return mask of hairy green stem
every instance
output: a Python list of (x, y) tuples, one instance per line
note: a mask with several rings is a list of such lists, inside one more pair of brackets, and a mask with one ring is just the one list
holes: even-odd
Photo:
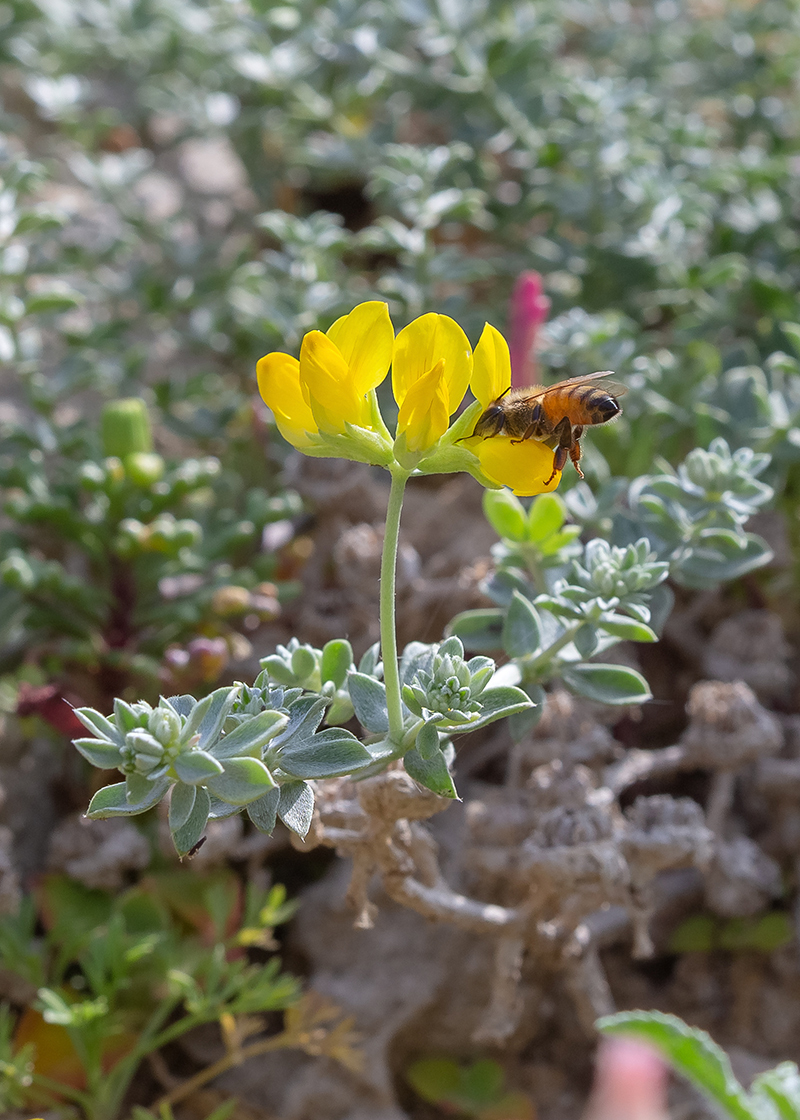
[(410, 472), (394, 466), (390, 471), (392, 480), (387, 509), (381, 565), (380, 588), (380, 631), (381, 653), (384, 666), (384, 680), (386, 692), (390, 741), (396, 746), (400, 746), (403, 734), (403, 723), (401, 690), (397, 648), (395, 607), (396, 589), (396, 569), (400, 521), (405, 487)]

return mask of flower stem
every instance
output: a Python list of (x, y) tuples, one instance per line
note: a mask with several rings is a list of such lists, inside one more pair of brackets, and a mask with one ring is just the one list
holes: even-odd
[(396, 569), (400, 521), (405, 486), (410, 472), (396, 467), (391, 469), (391, 486), (387, 509), (381, 566), (380, 589), (380, 639), (386, 692), (390, 741), (399, 747), (403, 736), (403, 722), (401, 692), (397, 647), (395, 611), (396, 585)]

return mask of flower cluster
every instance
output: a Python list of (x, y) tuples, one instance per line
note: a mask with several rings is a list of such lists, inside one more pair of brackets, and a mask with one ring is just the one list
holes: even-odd
[[(511, 387), (511, 368), (508, 344), (499, 332), (487, 323), (474, 353), (460, 325), (445, 315), (428, 313), (413, 321), (395, 336), (386, 304), (370, 300), (336, 321), (326, 333), (311, 331), (302, 340), (299, 360), (279, 351), (268, 354), (258, 362), (258, 387), (283, 436), (297, 449), (311, 456), (338, 457), (424, 474), (467, 471), (488, 487), (507, 485), (523, 496), (554, 489), (560, 480), (560, 471), (545, 485), (552, 472), (553, 451), (534, 439), (514, 443), (505, 433), (487, 439), (471, 436), (478, 416)], [(399, 411), (394, 436), (381, 415), (376, 391), (392, 367), (392, 390)], [(476, 400), (451, 423), (470, 387)]]

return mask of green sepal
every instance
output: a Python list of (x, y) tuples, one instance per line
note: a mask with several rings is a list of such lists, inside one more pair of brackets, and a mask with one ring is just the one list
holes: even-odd
[(308, 433), (311, 443), (300, 449), (303, 453), (312, 457), (325, 457), (342, 458), (384, 467), (390, 466), (394, 460), (393, 447), (382, 434), (347, 423), (345, 423), (346, 434), (321, 433)]

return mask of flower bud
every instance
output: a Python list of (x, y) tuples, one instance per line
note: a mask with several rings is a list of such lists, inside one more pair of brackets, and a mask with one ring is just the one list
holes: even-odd
[(152, 435), (149, 417), (145, 403), (141, 398), (128, 398), (110, 402), (104, 407), (101, 417), (101, 430), (104, 453), (108, 456), (114, 456), (120, 459), (135, 453), (152, 451)]
[(151, 714), (148, 720), (148, 729), (151, 735), (166, 748), (180, 735), (181, 725), (181, 719), (172, 708), (158, 707)]

